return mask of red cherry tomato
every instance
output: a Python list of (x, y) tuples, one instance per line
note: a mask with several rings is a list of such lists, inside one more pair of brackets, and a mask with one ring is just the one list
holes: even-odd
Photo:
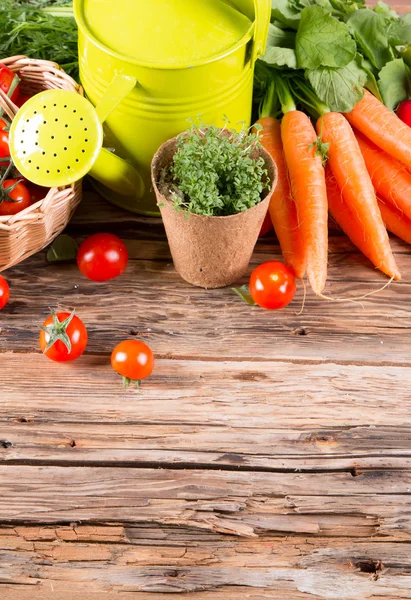
[(143, 342), (136, 340), (126, 340), (117, 345), (113, 351), (111, 357), (111, 365), (114, 370), (123, 377), (123, 382), (126, 388), (132, 381), (137, 383), (151, 375), (154, 368), (154, 357), (150, 348)]
[(396, 111), (397, 116), (405, 123), (409, 126), (411, 127), (411, 100), (404, 100), (398, 107)]
[(8, 124), (4, 119), (0, 119), (0, 130), (2, 130), (6, 128), (7, 126), (8, 128)]
[(250, 278), (250, 293), (254, 301), (263, 308), (271, 310), (285, 308), (293, 299), (296, 292), (296, 285), (295, 276), (291, 268), (280, 262), (275, 261), (271, 261), (261, 265), (254, 270)]
[(35, 184), (29, 183), (27, 185), (31, 198), (31, 203), (33, 204), (39, 201), (44, 199), (49, 191), (49, 188), (42, 187)]
[(32, 97), (32, 95), (26, 94), (19, 94), (19, 95), (16, 102), (15, 100), (15, 104), (20, 108)]
[[(15, 78), (15, 74), (4, 64), (0, 64), (0, 87), (7, 96), (11, 87), (14, 83)], [(19, 87), (18, 82), (11, 96), (11, 100), (15, 103), (18, 97), (19, 93)]]
[(115, 235), (107, 233), (100, 233), (87, 238), (80, 246), (77, 256), (78, 267), (83, 275), (92, 280), (98, 282), (103, 282), (114, 278), (120, 275), (125, 271), (128, 261), (128, 253), (125, 244)]
[[(9, 133), (4, 130), (4, 128), (0, 128), (0, 158), (6, 158), (10, 157), (9, 142)], [(9, 162), (10, 161), (2, 161), (0, 160), (0, 166), (8, 166)]]
[(82, 355), (87, 345), (88, 339), (87, 329), (81, 319), (72, 313), (64, 312), (55, 314), (53, 310), (51, 315), (46, 319), (40, 332), (40, 348), (47, 358), (56, 362), (67, 362), (75, 360)]
[(22, 183), (14, 179), (4, 180), (2, 186), (4, 190), (16, 184), (13, 190), (9, 192), (1, 199), (0, 206), (0, 216), (7, 216), (14, 215), (31, 205), (31, 195), (27, 187)]
[(260, 232), (259, 237), (263, 237), (264, 236), (273, 229), (273, 227), (271, 219), (269, 212), (268, 212), (265, 218)]
[(9, 296), (10, 294), (9, 290), (9, 286), (6, 280), (0, 275), (0, 310), (1, 310), (5, 307), (9, 300)]

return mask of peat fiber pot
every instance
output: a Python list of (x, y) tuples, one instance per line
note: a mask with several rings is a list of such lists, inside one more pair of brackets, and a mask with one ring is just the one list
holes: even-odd
[(188, 213), (183, 210), (176, 210), (172, 202), (163, 195), (158, 186), (162, 170), (169, 165), (177, 149), (176, 137), (161, 146), (152, 162), (152, 182), (164, 224), (175, 268), (182, 278), (192, 285), (209, 289), (224, 287), (238, 281), (246, 272), (275, 188), (278, 177), (276, 165), (268, 152), (261, 148), (256, 156), (263, 156), (271, 184), (270, 190), (260, 203), (244, 212), (228, 216), (204, 216)]

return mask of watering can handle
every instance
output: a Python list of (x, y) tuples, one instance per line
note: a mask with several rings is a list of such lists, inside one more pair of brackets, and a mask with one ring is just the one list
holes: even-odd
[(252, 59), (251, 63), (253, 68), (257, 58), (265, 53), (269, 26), (271, 15), (271, 0), (254, 0), (255, 16), (255, 20), (254, 41)]
[(118, 72), (114, 77), (98, 103), (96, 109), (100, 122), (103, 123), (109, 115), (134, 88), (137, 84), (137, 81), (134, 77), (125, 75)]
[[(144, 182), (135, 168), (125, 160), (107, 150), (102, 148), (100, 153), (90, 172), (91, 176), (112, 190), (124, 196), (133, 196), (137, 199), (141, 198), (144, 194), (145, 190)], [(103, 123), (109, 115), (132, 90), (137, 84), (137, 80), (133, 77), (120, 74), (116, 74), (102, 97), (96, 107), (96, 112), (101, 123)]]

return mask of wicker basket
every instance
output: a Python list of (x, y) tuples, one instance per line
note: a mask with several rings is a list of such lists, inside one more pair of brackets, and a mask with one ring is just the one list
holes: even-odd
[[(46, 197), (14, 216), (0, 216), (0, 272), (22, 261), (51, 243), (53, 239), (64, 230), (81, 199), (81, 180), (72, 185), (60, 188), (51, 188)], [(82, 88), (55, 63), (47, 61), (30, 59), (24, 56), (14, 56), (0, 61), (18, 74), (21, 80), (20, 86), (23, 93), (31, 94), (50, 89), (65, 89), (82, 94)], [(19, 109), (4, 93), (0, 88), (0, 105), (11, 120)]]

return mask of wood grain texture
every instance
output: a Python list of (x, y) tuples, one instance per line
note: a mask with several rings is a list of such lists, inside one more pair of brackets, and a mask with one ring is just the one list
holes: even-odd
[[(407, 282), (358, 304), (328, 304), (310, 297), (302, 318), (292, 309), (275, 315), (243, 306), (229, 290), (207, 292), (186, 286), (173, 272), (161, 225), (156, 220), (133, 217), (104, 204), (96, 212), (96, 223), (86, 224), (97, 197), (90, 195), (70, 228), (78, 241), (94, 230), (108, 229), (121, 234), (129, 247), (131, 262), (127, 275), (102, 287), (83, 280), (74, 265), (48, 265), (43, 253), (9, 272), (14, 300), (0, 316), (0, 371), (2, 375), (0, 411), (0, 591), (21, 600), (21, 591), (29, 587), (42, 600), (60, 593), (87, 600), (98, 592), (142, 599), (195, 593), (195, 598), (296, 598), (409, 598), (409, 571), (402, 558), (411, 536), (409, 496), (411, 439), (407, 421), (410, 409), (411, 366), (406, 350), (408, 321)], [(89, 327), (89, 352), (74, 365), (57, 365), (43, 359), (37, 348), (39, 317), (50, 305), (76, 306)], [(357, 296), (382, 284), (383, 280), (338, 233), (331, 243), (330, 285), (335, 294)], [(124, 336), (148, 340), (157, 355), (156, 370), (140, 391), (124, 391), (109, 364), (110, 349)], [(279, 255), (273, 239), (259, 244), (252, 264)], [(395, 244), (402, 268), (411, 270), (406, 245)]]
[[(411, 432), (407, 423), (410, 407), (411, 368), (407, 367), (380, 367), (320, 364), (224, 362), (159, 360), (153, 377), (142, 385), (141, 392), (122, 390), (119, 379), (111, 370), (108, 358), (86, 356), (73, 365), (60, 366), (44, 360), (43, 356), (6, 353), (0, 355), (3, 400), (0, 404), (0, 463), (17, 464), (29, 461), (33, 464), (146, 464), (205, 465), (209, 468), (299, 470), (303, 471), (381, 468), (409, 468), (411, 456)], [(33, 370), (25, 376), (26, 365), (29, 360)], [(31, 385), (32, 372), (36, 372), (36, 386)]]
[(148, 593), (174, 593), (196, 592), (195, 598), (267, 598), (280, 597), (298, 599), (307, 597), (315, 598), (363, 600), (367, 598), (410, 597), (410, 562), (408, 545), (396, 545), (389, 542), (370, 543), (365, 540), (338, 539), (330, 550), (328, 540), (320, 537), (316, 539), (301, 537), (290, 538), (267, 536), (263, 542), (235, 538), (203, 535), (195, 537), (189, 528), (164, 530), (162, 537), (152, 537), (150, 530), (141, 531), (131, 527), (84, 527), (74, 524), (70, 527), (40, 528), (17, 527), (4, 530), (0, 540), (2, 551), (13, 566), (6, 590), (19, 585), (19, 591), (30, 586), (32, 590), (46, 582), (53, 593), (75, 591), (92, 594), (97, 588), (97, 581), (104, 582), (105, 589), (114, 593), (127, 591), (132, 597), (149, 598)]
[[(110, 231), (125, 239), (131, 259), (125, 276), (102, 286), (84, 280), (73, 263), (49, 265), (43, 252), (7, 272), (12, 294), (10, 304), (0, 315), (0, 600), (163, 600), (171, 595), (182, 600), (389, 600), (411, 599), (411, 393), (411, 362), (409, 350), (411, 264), (409, 246), (393, 238), (392, 244), (405, 281), (358, 302), (326, 302), (309, 295), (302, 315), (298, 315), (302, 300), (301, 288), (294, 303), (284, 311), (270, 313), (244, 305), (230, 290), (206, 291), (188, 286), (174, 272), (161, 220), (135, 216), (117, 209), (88, 191), (67, 232), (80, 241), (93, 232)], [(90, 342), (85, 356), (73, 365), (56, 365), (44, 359), (38, 349), (38, 330), (50, 307), (75, 308), (88, 326)], [(337, 299), (353, 299), (378, 289), (386, 282), (337, 230), (331, 230), (328, 293)], [(156, 353), (156, 370), (139, 391), (124, 391), (108, 360), (114, 344), (128, 337), (146, 340)], [(250, 267), (281, 256), (275, 240), (270, 236), (259, 242)], [(397, 0), (395, 8), (406, 13), (411, 5)]]

